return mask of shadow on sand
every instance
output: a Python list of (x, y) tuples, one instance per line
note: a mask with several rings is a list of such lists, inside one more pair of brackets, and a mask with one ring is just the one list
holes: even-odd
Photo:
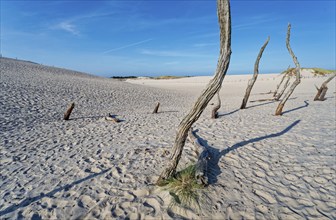
[(283, 130), (279, 132), (259, 137), (254, 138), (244, 141), (242, 141), (233, 145), (232, 146), (220, 151), (221, 150), (212, 147), (208, 145), (207, 141), (203, 139), (196, 134), (197, 130), (194, 132), (195, 136), (199, 139), (200, 143), (207, 148), (210, 152), (212, 157), (210, 161), (209, 162), (209, 171), (208, 176), (209, 184), (213, 184), (217, 182), (217, 177), (222, 173), (218, 164), (221, 158), (231, 151), (238, 149), (246, 145), (264, 140), (264, 139), (273, 138), (280, 136), (288, 132), (302, 120), (297, 120), (291, 124)]
[(308, 100), (305, 100), (304, 103), (306, 103), (302, 106), (300, 106), (296, 108), (289, 110), (283, 112), (282, 114), (284, 114), (294, 111), (304, 108), (309, 106)]
[(18, 204), (16, 204), (12, 205), (5, 209), (1, 211), (0, 212), (0, 216), (2, 216), (17, 210), (18, 209), (23, 208), (43, 198), (48, 197), (52, 198), (54, 194), (63, 190), (66, 191), (67, 191), (74, 186), (79, 184), (83, 182), (96, 177), (102, 175), (110, 170), (111, 169), (106, 169), (99, 173), (95, 173), (88, 176), (84, 178), (65, 185), (55, 189), (51, 191), (44, 194), (45, 193), (41, 193), (40, 195), (34, 197), (28, 198), (25, 199)]

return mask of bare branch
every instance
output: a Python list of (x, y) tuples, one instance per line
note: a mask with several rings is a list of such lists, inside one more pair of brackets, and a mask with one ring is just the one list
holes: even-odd
[(247, 88), (240, 109), (245, 109), (252, 89), (255, 82), (256, 82), (259, 73), (258, 66), (259, 68), (259, 63), (262, 56), (263, 52), (267, 45), (270, 39), (270, 37), (268, 37), (266, 41), (262, 47), (261, 48), (257, 57), (256, 62), (255, 60), (254, 73), (252, 79), (249, 80)]

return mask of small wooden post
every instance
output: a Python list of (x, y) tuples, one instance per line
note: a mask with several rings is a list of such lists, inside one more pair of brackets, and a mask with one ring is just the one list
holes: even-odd
[(160, 107), (160, 102), (158, 102), (153, 112), (151, 113), (154, 114), (158, 113), (159, 105)]
[(220, 109), (221, 105), (221, 102), (219, 92), (218, 90), (217, 95), (217, 101), (218, 99), (217, 105), (213, 108), (211, 116), (212, 119), (214, 119), (218, 118), (218, 112), (216, 112)]
[(75, 103), (71, 103), (71, 104), (67, 110), (64, 114), (64, 120), (69, 120), (71, 113), (75, 106)]

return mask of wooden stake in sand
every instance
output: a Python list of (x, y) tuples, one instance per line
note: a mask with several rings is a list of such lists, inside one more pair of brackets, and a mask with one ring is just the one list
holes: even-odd
[(189, 131), (191, 127), (198, 119), (201, 115), (208, 104), (221, 87), (229, 65), (231, 53), (231, 23), (230, 4), (230, 0), (217, 0), (217, 12), (220, 29), (220, 53), (215, 74), (213, 78), (206, 87), (205, 89), (198, 98), (193, 107), (190, 111), (183, 119), (179, 125), (177, 133), (172, 151), (171, 156), (164, 169), (158, 179), (157, 182), (158, 185), (163, 185), (165, 181), (170, 177), (175, 175), (177, 166), (181, 157), (182, 153)]
[(336, 76), (336, 72), (332, 73), (330, 77), (324, 82), (322, 84), (320, 88), (316, 87), (316, 88), (318, 91), (314, 99), (314, 101), (324, 101), (326, 99), (325, 96), (328, 89), (327, 84)]
[(261, 48), (257, 57), (254, 68), (254, 73), (252, 79), (249, 80), (248, 84), (240, 109), (245, 109), (246, 107), (247, 102), (254, 84), (257, 79), (259, 73), (258, 66), (259, 68), (259, 63), (262, 56), (263, 52), (267, 45), (270, 39), (270, 37), (268, 37), (266, 41), (262, 47)]
[(286, 45), (289, 52), (292, 57), (296, 67), (295, 69), (296, 75), (296, 79), (291, 86), (280, 103), (279, 104), (276, 110), (275, 115), (278, 116), (282, 115), (282, 111), (284, 106), (286, 102), (289, 98), (298, 84), (300, 83), (300, 65), (290, 46), (290, 36), (291, 24), (288, 24), (287, 36), (286, 41)]
[(75, 103), (71, 103), (71, 104), (67, 110), (64, 114), (64, 120), (69, 120), (70, 116), (71, 113), (75, 106)]
[(158, 102), (153, 112), (151, 113), (154, 114), (158, 113), (159, 105), (160, 107), (160, 102)]

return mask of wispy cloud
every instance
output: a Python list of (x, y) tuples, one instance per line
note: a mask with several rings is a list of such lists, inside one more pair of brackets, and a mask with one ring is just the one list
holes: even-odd
[(115, 48), (108, 50), (103, 52), (103, 54), (105, 54), (115, 51), (120, 50), (131, 47), (139, 45), (153, 40), (154, 39), (148, 39), (141, 41), (125, 45)]
[(64, 21), (62, 22), (61, 22), (54, 26), (53, 29), (57, 29), (65, 31), (79, 37), (80, 33), (77, 29), (75, 25), (68, 21)]
[(260, 15), (247, 18), (250, 20), (246, 20), (239, 23), (241, 24), (236, 24), (232, 26), (232, 29), (237, 30), (242, 30), (254, 28), (257, 26), (264, 25), (268, 23), (271, 23), (280, 19), (269, 14), (263, 14), (265, 15)]
[(192, 47), (197, 47), (197, 48), (201, 47), (205, 47), (218, 45), (218, 43), (197, 43), (192, 45), (194, 46)]
[(142, 49), (140, 53), (144, 55), (158, 56), (165, 57), (203, 57), (207, 55), (183, 51), (178, 51), (158, 50), (154, 50)]

